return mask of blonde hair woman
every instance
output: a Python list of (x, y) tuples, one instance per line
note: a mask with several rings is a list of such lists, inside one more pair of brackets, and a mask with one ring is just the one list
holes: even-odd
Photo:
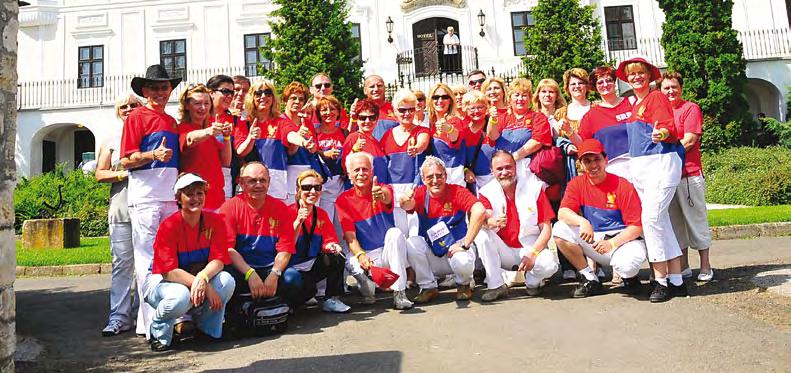
[(429, 93), (428, 112), (429, 124), (433, 134), (432, 142), (433, 146), (433, 153), (445, 163), (448, 183), (464, 186), (464, 150), (459, 139), (461, 131), (465, 128), (459, 116), (452, 89), (444, 83), (438, 83), (432, 87)]
[(552, 129), (552, 135), (554, 139), (559, 136), (568, 137), (563, 130), (565, 124), (567, 128), (568, 123), (565, 119), (567, 110), (567, 104), (560, 90), (559, 84), (553, 79), (542, 79), (536, 86), (535, 91), (532, 97), (532, 103), (534, 110), (539, 111), (547, 116), (550, 125)]

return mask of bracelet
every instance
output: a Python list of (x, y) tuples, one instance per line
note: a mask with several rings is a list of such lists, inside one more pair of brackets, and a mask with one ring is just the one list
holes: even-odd
[(247, 272), (245, 274), (245, 278), (244, 276), (245, 281), (248, 281), (251, 276), (255, 271), (253, 267), (249, 268)]
[(121, 181), (123, 181), (124, 175), (123, 177), (123, 173), (119, 173), (117, 176), (117, 180), (120, 182)]
[(534, 249), (533, 252), (534, 257), (537, 257), (542, 250), (543, 252), (543, 249), (540, 250)]
[(355, 254), (355, 258), (359, 259), (359, 256), (364, 254), (367, 253), (363, 250), (360, 250), (359, 252)]
[(209, 282), (208, 276), (206, 274), (201, 272), (202, 273), (198, 273), (197, 277), (204, 280), (207, 285)]
[(223, 139), (226, 141), (230, 141), (230, 138), (232, 137), (228, 136), (223, 136)]
[(362, 150), (360, 149), (356, 146), (356, 143), (352, 148), (352, 152), (359, 152)]
[(614, 239), (609, 239), (608, 241), (612, 249), (613, 250), (617, 249), (616, 242), (615, 244)]

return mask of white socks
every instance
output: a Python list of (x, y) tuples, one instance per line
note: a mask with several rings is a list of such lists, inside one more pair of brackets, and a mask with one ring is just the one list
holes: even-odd
[(586, 267), (578, 271), (586, 280), (591, 281), (598, 281), (598, 279), (596, 275), (590, 266), (586, 266)]
[(675, 286), (679, 286), (683, 284), (683, 278), (681, 274), (669, 274), (668, 277), (670, 283)]

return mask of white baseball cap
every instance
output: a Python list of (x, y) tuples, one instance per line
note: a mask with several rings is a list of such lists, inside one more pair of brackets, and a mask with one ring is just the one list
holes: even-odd
[(191, 185), (195, 183), (199, 183), (208, 184), (205, 180), (199, 176), (193, 173), (186, 173), (178, 178), (175, 184), (173, 189), (174, 193), (178, 193), (178, 191)]

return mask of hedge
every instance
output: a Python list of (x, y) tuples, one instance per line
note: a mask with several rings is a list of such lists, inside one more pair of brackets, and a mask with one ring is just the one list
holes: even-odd
[(765, 148), (742, 147), (726, 149), (720, 152), (703, 154), (703, 163), (707, 187), (706, 195), (707, 201), (712, 203), (735, 204), (755, 206), (791, 204), (791, 149), (776, 146)]
[(64, 171), (64, 165), (58, 165), (54, 171), (28, 178), (20, 178), (14, 193), (15, 223), (14, 224), (17, 234), (21, 233), (23, 220), (49, 217), (40, 210), (48, 210), (43, 206), (44, 201), (53, 206), (58, 203), (58, 187), (62, 185), (63, 205), (53, 217), (75, 217), (80, 219), (81, 235), (89, 237), (104, 236), (108, 233), (107, 212), (109, 201), (109, 184), (96, 182), (93, 174), (86, 175), (80, 170)]

